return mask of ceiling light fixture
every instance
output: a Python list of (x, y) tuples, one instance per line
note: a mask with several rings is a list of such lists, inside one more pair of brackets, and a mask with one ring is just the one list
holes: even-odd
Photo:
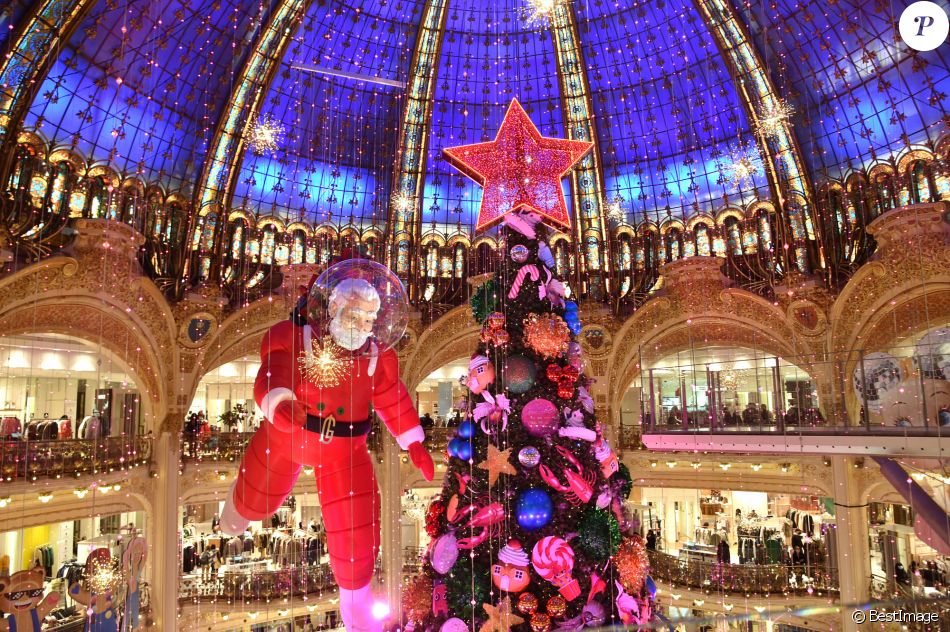
[(251, 125), (248, 137), (248, 144), (254, 153), (260, 155), (276, 151), (283, 140), (283, 136), (285, 132), (284, 126), (276, 119), (268, 114), (264, 114), (257, 117), (253, 124)]
[(525, 20), (530, 26), (539, 27), (545, 27), (549, 25), (553, 18), (555, 10), (563, 0), (527, 0), (528, 10)]
[(785, 127), (789, 122), (791, 117), (794, 113), (794, 109), (789, 103), (782, 99), (778, 98), (773, 98), (769, 104), (758, 113), (758, 121), (757, 128), (760, 134), (768, 138), (773, 138), (780, 135), (785, 131)]
[(626, 215), (623, 209), (622, 205), (625, 200), (623, 197), (618, 195), (611, 200), (604, 203), (606, 207), (608, 219), (616, 223), (620, 223), (624, 221), (626, 217)]
[(734, 186), (740, 186), (744, 184), (752, 184), (753, 178), (760, 171), (761, 163), (761, 157), (756, 147), (751, 144), (743, 147), (735, 147), (729, 151), (728, 162), (721, 166), (724, 175), (733, 182)]

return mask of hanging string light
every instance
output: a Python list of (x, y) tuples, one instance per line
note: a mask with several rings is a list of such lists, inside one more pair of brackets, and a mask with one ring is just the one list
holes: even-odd
[(757, 128), (759, 133), (768, 138), (774, 138), (781, 134), (786, 125), (790, 125), (790, 118), (794, 113), (794, 109), (786, 100), (779, 98), (775, 98), (758, 114)]
[(285, 131), (284, 127), (279, 121), (268, 114), (257, 117), (251, 126), (248, 139), (248, 144), (254, 153), (260, 155), (273, 152), (277, 150), (278, 146), (282, 143)]

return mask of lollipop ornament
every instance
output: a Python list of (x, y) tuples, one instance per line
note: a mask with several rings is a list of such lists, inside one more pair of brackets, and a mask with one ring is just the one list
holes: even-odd
[(539, 540), (535, 545), (532, 552), (532, 565), (538, 575), (558, 588), (560, 594), (570, 602), (580, 596), (581, 591), (578, 581), (572, 577), (575, 557), (572, 547), (563, 539), (556, 536), (548, 536)]

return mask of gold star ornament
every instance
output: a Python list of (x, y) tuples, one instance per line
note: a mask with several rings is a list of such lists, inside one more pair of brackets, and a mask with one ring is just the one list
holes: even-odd
[(517, 471), (509, 461), (510, 456), (512, 449), (510, 448), (503, 451), (498, 450), (493, 444), (488, 443), (488, 458), (477, 465), (479, 469), (487, 470), (489, 474), (489, 487), (493, 487), (500, 474), (516, 475)]
[(490, 619), (481, 625), (479, 632), (510, 632), (510, 627), (522, 624), (525, 620), (512, 612), (511, 598), (506, 596), (496, 607), (487, 603), (483, 604), (483, 609)]

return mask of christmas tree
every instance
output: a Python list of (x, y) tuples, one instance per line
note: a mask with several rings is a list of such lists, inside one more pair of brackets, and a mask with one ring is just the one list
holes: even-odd
[(476, 289), (471, 300), (473, 315), (482, 325), (481, 341), (471, 361), (468, 379), (470, 413), (448, 445), (449, 463), (441, 494), (429, 507), (425, 528), (432, 539), (420, 574), (411, 580), (404, 591), (403, 608), (406, 623), (418, 629), (450, 632), (508, 630), (573, 630), (614, 623), (636, 624), (650, 619), (650, 594), (646, 589), (647, 557), (640, 537), (622, 535), (630, 526), (622, 505), (633, 483), (602, 435), (583, 368), (577, 305), (565, 299), (566, 287), (553, 275), (554, 262), (536, 215), (515, 215), (502, 232), (503, 251), (497, 276)]
[(604, 439), (595, 412), (589, 381), (584, 374), (577, 304), (567, 300), (570, 291), (553, 273), (556, 268), (542, 220), (558, 228), (571, 229), (560, 180), (591, 148), (591, 143), (542, 137), (517, 101), (512, 101), (495, 141), (444, 150), (449, 161), (484, 187), (477, 228), (481, 231), (501, 222), (497, 276), (476, 288), (471, 300), (473, 316), (482, 325), (481, 340), (470, 362), (468, 414), (447, 446), (449, 462), (441, 494), (428, 508), (425, 527), (431, 539), (420, 574), (411, 579), (403, 594), (404, 624), (430, 632), (578, 630), (608, 624), (638, 624), (651, 619), (651, 595), (645, 546), (638, 534), (623, 535), (632, 528), (624, 513), (623, 502), (632, 487), (631, 477)]

